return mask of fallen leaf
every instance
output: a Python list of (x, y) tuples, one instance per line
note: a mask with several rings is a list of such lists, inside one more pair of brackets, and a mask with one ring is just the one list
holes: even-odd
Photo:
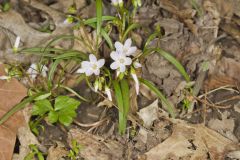
[(102, 160), (113, 160), (111, 159), (117, 160), (121, 160), (123, 155), (123, 145), (115, 141), (111, 140), (106, 140), (99, 136), (96, 136), (89, 133), (87, 133), (78, 129), (72, 129), (69, 131), (68, 138), (68, 142), (71, 147), (71, 144), (72, 140), (76, 140), (77, 141), (79, 145), (83, 146), (83, 148), (84, 149), (80, 150), (79, 156), (89, 160), (97, 160), (95, 159)]
[[(23, 126), (26, 124), (22, 114), (22, 112), (17, 112), (12, 116), (4, 123), (0, 126), (0, 154), (1, 160), (10, 160), (12, 157), (13, 152), (16, 138), (16, 134), (19, 127)], [(18, 103), (26, 96), (27, 92), (26, 88), (22, 85), (15, 79), (13, 79), (8, 82), (4, 80), (1, 80), (0, 83), (0, 117), (1, 117), (6, 113), (15, 105)], [(4, 75), (4, 66), (0, 64), (0, 75)]]
[(62, 145), (59, 143), (57, 147), (51, 146), (48, 151), (48, 153), (47, 160), (61, 160), (61, 157), (63, 160), (63, 157), (66, 157), (68, 153), (69, 152), (65, 149), (64, 145)]
[(158, 119), (158, 99), (153, 102), (153, 103), (146, 107), (142, 109), (138, 112), (139, 117), (143, 120), (144, 124), (143, 125), (148, 128), (151, 127), (152, 123), (153, 125), (154, 120)]
[[(29, 127), (29, 125), (24, 125), (18, 129), (17, 136), (19, 140), (20, 144), (19, 149), (19, 154), (14, 154), (15, 159), (18, 160), (24, 160), (24, 159), (30, 152), (31, 151), (29, 147), (30, 144), (36, 145), (39, 148), (43, 150), (46, 150), (38, 141), (36, 136), (32, 133)], [(22, 112), (25, 120), (25, 123), (28, 124), (31, 117), (32, 108), (33, 107), (29, 106), (25, 108), (24, 108)]]
[(210, 119), (208, 123), (208, 127), (218, 132), (224, 136), (230, 139), (235, 142), (238, 142), (238, 140), (233, 133), (235, 127), (235, 123), (233, 118), (228, 118), (228, 116), (229, 112), (225, 111), (226, 112), (221, 113), (221, 120), (219, 119)]
[(198, 125), (189, 124), (184, 121), (180, 120), (170, 120), (174, 123), (173, 128), (173, 132), (171, 136), (161, 143), (143, 155), (147, 156), (147, 160), (164, 160), (169, 158), (174, 159), (208, 159), (208, 154), (210, 157), (210, 159), (214, 159), (219, 160), (223, 159), (229, 152), (239, 150), (239, 146), (232, 141), (224, 137), (218, 133), (202, 125), (196, 124)]
[(240, 151), (232, 151), (234, 152), (230, 152), (227, 156), (228, 158), (235, 159), (235, 160), (240, 159)]

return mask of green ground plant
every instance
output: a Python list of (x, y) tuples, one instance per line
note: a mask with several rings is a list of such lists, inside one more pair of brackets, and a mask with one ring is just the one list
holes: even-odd
[[(141, 5), (141, 0), (132, 0), (131, 3), (125, 3), (120, 0), (111, 0), (116, 12), (116, 16), (103, 15), (103, 4), (102, 0), (96, 0), (96, 17), (86, 19), (82, 19), (75, 11), (74, 5), (70, 7), (71, 14), (67, 15), (65, 23), (73, 25), (73, 29), (77, 30), (81, 30), (83, 34), (79, 36), (67, 35), (61, 35), (51, 40), (45, 47), (25, 48), (20, 49), (17, 44), (13, 46), (17, 54), (29, 54), (41, 57), (40, 64), (32, 66), (35, 77), (28, 76), (29, 80), (37, 77), (41, 80), (38, 86), (34, 85), (31, 86), (31, 93), (28, 97), (0, 119), (0, 125), (14, 113), (22, 108), (28, 103), (33, 103), (33, 116), (46, 117), (52, 123), (59, 122), (66, 126), (70, 125), (76, 115), (75, 111), (79, 105), (81, 101), (89, 102), (89, 100), (83, 97), (76, 91), (72, 88), (65, 85), (66, 77), (66, 73), (78, 75), (76, 82), (78, 85), (81, 81), (85, 81), (89, 88), (100, 96), (111, 101), (118, 110), (119, 120), (119, 134), (125, 134), (126, 130), (130, 107), (130, 88), (134, 87), (137, 95), (140, 95), (139, 88), (140, 84), (145, 85), (158, 96), (162, 103), (168, 109), (170, 116), (175, 117), (174, 106), (167, 99), (161, 91), (151, 82), (141, 77), (141, 68), (145, 58), (151, 54), (156, 53), (163, 57), (173, 64), (187, 82), (189, 82), (190, 78), (181, 63), (169, 53), (159, 48), (151, 47), (150, 42), (161, 34), (159, 30), (150, 35), (141, 48), (134, 47), (131, 35), (131, 33), (141, 28), (141, 25), (135, 22), (134, 18), (137, 10)], [(59, 48), (53, 47), (56, 43), (65, 40), (71, 40), (78, 41), (84, 45), (87, 51), (70, 49)], [(69, 97), (61, 95), (61, 88), (71, 93), (80, 100), (78, 101)], [(96, 35), (95, 40), (89, 40), (87, 29), (91, 28)], [(110, 51), (109, 53), (103, 53), (103, 46), (107, 46)], [(67, 67), (75, 61), (75, 65), (70, 71)]]

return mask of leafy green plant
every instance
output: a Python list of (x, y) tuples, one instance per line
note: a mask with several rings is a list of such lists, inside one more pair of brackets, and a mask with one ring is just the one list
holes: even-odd
[(35, 102), (33, 108), (32, 115), (42, 117), (46, 115), (49, 122), (51, 123), (55, 123), (59, 121), (62, 124), (66, 126), (69, 126), (77, 115), (76, 111), (75, 111), (80, 104), (80, 102), (74, 99), (67, 96), (59, 96), (55, 98), (54, 105), (53, 107), (50, 101), (46, 99), (40, 100)]
[(30, 144), (29, 147), (31, 151), (24, 159), (25, 160), (32, 160), (36, 158), (37, 156), (38, 160), (44, 160), (44, 158), (43, 153), (39, 151), (38, 147), (36, 145)]
[(84, 147), (79, 144), (78, 143), (76, 140), (72, 140), (72, 146), (70, 150), (69, 149), (69, 153), (67, 157), (71, 159), (72, 160), (77, 160), (78, 159), (78, 155), (81, 149), (84, 149), (82, 148)]
[[(35, 55), (41, 57), (40, 67), (33, 65), (35, 76), (33, 77), (28, 71), (27, 74), (33, 83), (37, 79), (41, 80), (38, 86), (31, 85), (31, 89), (35, 95), (40, 92), (45, 92), (41, 95), (52, 93), (52, 97), (57, 97), (52, 100), (49, 97), (37, 99), (28, 97), (28, 103), (34, 101), (33, 111), (33, 115), (37, 117), (36, 120), (40, 117), (46, 117), (50, 123), (59, 122), (67, 127), (76, 115), (75, 110), (81, 102), (66, 96), (58, 96), (62, 95), (61, 88), (73, 94), (82, 101), (90, 102), (89, 100), (83, 97), (76, 91), (65, 85), (66, 79), (65, 74), (70, 74), (79, 75), (76, 81), (76, 85), (80, 82), (85, 80), (89, 88), (94, 92), (114, 103), (118, 110), (119, 126), (119, 133), (124, 134), (126, 130), (128, 117), (130, 108), (130, 88), (134, 87), (137, 95), (140, 95), (139, 87), (140, 83), (146, 86), (158, 96), (164, 106), (173, 118), (176, 115), (174, 107), (167, 99), (161, 91), (151, 82), (142, 78), (141, 73), (142, 63), (148, 55), (156, 53), (163, 57), (176, 67), (186, 81), (189, 82), (190, 78), (181, 63), (173, 56), (160, 48), (154, 48), (150, 46), (152, 40), (156, 38), (161, 38), (161, 34), (160, 27), (152, 34), (147, 39), (141, 48), (137, 48), (131, 38), (132, 33), (143, 27), (135, 21), (135, 15), (137, 10), (141, 5), (141, 0), (133, 0), (126, 3), (121, 0), (111, 0), (117, 14), (113, 16), (103, 15), (103, 5), (102, 0), (96, 0), (96, 16), (88, 19), (83, 19), (78, 15), (73, 5), (69, 11), (70, 15), (66, 15), (66, 20), (62, 23), (69, 23), (74, 24), (73, 29), (82, 31), (79, 36), (67, 35), (61, 35), (54, 38), (43, 47), (25, 48), (18, 48), (19, 44), (20, 38), (18, 37), (14, 46), (14, 51), (19, 53)], [(76, 50), (72, 49), (56, 48), (53, 46), (61, 40), (72, 40), (77, 41), (83, 45), (84, 49)], [(14, 109), (0, 120), (0, 124), (16, 111), (22, 108), (25, 104), (24, 100), (21, 105), (15, 106)], [(94, 38), (90, 39), (90, 35), (87, 31), (90, 27), (93, 30), (92, 34)], [(68, 66), (74, 62), (76, 65), (70, 69)], [(111, 51), (108, 53), (104, 52), (106, 46)]]

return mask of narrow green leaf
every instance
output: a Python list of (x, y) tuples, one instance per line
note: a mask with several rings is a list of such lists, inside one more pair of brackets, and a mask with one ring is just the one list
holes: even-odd
[(124, 112), (123, 107), (124, 103), (123, 105), (123, 101), (121, 89), (119, 84), (115, 79), (113, 82), (113, 85), (115, 93), (117, 103), (119, 108), (119, 112), (123, 112), (122, 113)]
[(53, 79), (54, 77), (54, 75), (58, 65), (60, 64), (61, 60), (62, 59), (57, 59), (59, 60), (56, 60), (51, 64), (48, 76), (48, 84), (49, 88), (51, 88)]
[(144, 49), (145, 51), (147, 47), (151, 42), (153, 40), (158, 36), (159, 36), (160, 33), (158, 32), (154, 32), (156, 33), (151, 34), (148, 38), (145, 43), (143, 51)]
[(61, 40), (69, 39), (73, 39), (81, 41), (84, 41), (78, 37), (71, 35), (61, 35), (59, 36), (58, 36), (52, 39), (45, 47), (43, 52), (45, 52), (49, 49), (52, 44)]
[[(111, 50), (112, 49), (113, 50), (114, 49), (113, 45), (112, 40), (106, 31), (102, 28), (101, 30), (101, 34), (108, 44)], [(89, 26), (95, 29), (96, 29), (96, 24), (88, 24)]]
[(44, 94), (34, 99), (36, 101), (42, 100), (48, 98), (50, 95), (51, 97), (51, 92)]
[(178, 60), (169, 53), (159, 48), (149, 48), (151, 49), (147, 49), (143, 54), (142, 57), (145, 57), (153, 52), (156, 52), (162, 56), (176, 67), (176, 68), (185, 79), (188, 83), (190, 81), (190, 77), (189, 76), (182, 65), (181, 64)]
[(77, 96), (78, 98), (84, 101), (89, 102), (89, 100), (88, 100), (77, 93), (77, 92), (70, 88), (66, 86), (62, 85), (59, 86), (62, 88), (63, 88)]
[(125, 116), (127, 116), (129, 111), (130, 105), (130, 96), (129, 87), (128, 83), (126, 79), (122, 79), (120, 82), (121, 89), (123, 102), (124, 109), (123, 107), (124, 111)]
[(138, 23), (134, 23), (130, 25), (126, 30), (122, 38), (122, 41), (124, 41), (129, 33), (131, 31), (135, 29), (140, 27), (142, 25), (136, 24)]
[(167, 107), (168, 111), (174, 119), (175, 117), (174, 106), (170, 103), (162, 93), (156, 88), (154, 84), (147, 80), (140, 78), (139, 81), (145, 85), (158, 96), (164, 105), (165, 106)]
[(29, 103), (30, 103), (36, 98), (44, 94), (47, 94), (45, 93), (39, 93), (37, 94), (36, 94), (23, 100), (23, 101), (14, 106), (13, 107), (13, 108), (8, 111), (5, 115), (0, 118), (0, 125), (4, 123), (7, 119), (15, 113), (22, 109)]
[(71, 58), (75, 59), (76, 58), (87, 59), (87, 55), (85, 53), (78, 51), (67, 51), (69, 52), (65, 52), (64, 54), (57, 55), (53, 58), (56, 59), (71, 59)]
[(102, 0), (96, 0), (96, 11), (97, 25), (97, 36), (99, 37), (101, 32), (102, 24)]
[[(97, 17), (93, 17), (95, 18), (91, 18), (84, 21), (83, 23), (86, 25), (92, 24), (97, 22)], [(110, 16), (102, 16), (102, 21), (112, 21), (118, 19), (116, 17)]]

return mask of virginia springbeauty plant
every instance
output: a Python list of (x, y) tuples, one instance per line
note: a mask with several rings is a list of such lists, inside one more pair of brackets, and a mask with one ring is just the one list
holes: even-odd
[[(33, 64), (31, 66), (34, 70), (28, 69), (26, 73), (30, 79), (41, 79), (41, 86), (31, 86), (29, 98), (19, 104), (17, 110), (27, 103), (35, 101), (33, 116), (45, 116), (50, 122), (54, 123), (59, 122), (65, 125), (69, 125), (73, 120), (76, 114), (77, 105), (81, 103), (66, 97), (63, 98), (75, 103), (73, 107), (69, 102), (61, 101), (63, 104), (59, 109), (59, 104), (55, 103), (59, 100), (63, 99), (61, 90), (63, 89), (73, 94), (81, 101), (90, 102), (85, 98), (80, 95), (65, 83), (66, 79), (65, 74), (72, 74), (78, 76), (75, 86), (81, 81), (85, 81), (89, 88), (94, 92), (98, 94), (101, 98), (112, 102), (114, 106), (118, 109), (119, 133), (124, 134), (126, 130), (127, 122), (129, 116), (130, 104), (130, 91), (134, 91), (138, 96), (140, 93), (140, 84), (145, 85), (159, 97), (162, 103), (168, 110), (171, 116), (175, 117), (174, 107), (156, 87), (153, 83), (141, 77), (141, 71), (144, 60), (149, 54), (157, 53), (171, 62), (187, 81), (190, 79), (183, 67), (172, 55), (159, 48), (153, 48), (149, 45), (152, 40), (160, 35), (159, 31), (154, 32), (146, 41), (143, 45), (145, 47), (136, 47), (133, 37), (131, 37), (132, 33), (142, 26), (136, 23), (134, 17), (139, 6), (141, 6), (141, 0), (132, 0), (131, 7), (129, 2), (127, 5), (123, 0), (112, 0), (111, 4), (117, 13), (113, 16), (103, 15), (103, 5), (102, 0), (96, 0), (96, 17), (88, 19), (83, 19), (74, 12), (66, 16), (66, 20), (62, 23), (72, 24), (73, 28), (81, 33), (79, 36), (67, 35), (62, 35), (53, 39), (44, 47), (28, 48), (22, 49), (18, 48), (20, 38), (17, 38), (14, 50), (21, 54), (34, 54), (40, 56), (41, 60), (39, 65)], [(54, 45), (61, 40), (70, 40), (78, 41), (84, 48), (76, 50), (76, 49), (55, 48)], [(62, 110), (66, 111), (70, 107), (69, 115), (62, 116)], [(13, 112), (6, 114), (5, 119), (10, 116)], [(68, 67), (69, 64), (74, 64), (73, 67)], [(44, 103), (49, 107), (44, 109)]]

